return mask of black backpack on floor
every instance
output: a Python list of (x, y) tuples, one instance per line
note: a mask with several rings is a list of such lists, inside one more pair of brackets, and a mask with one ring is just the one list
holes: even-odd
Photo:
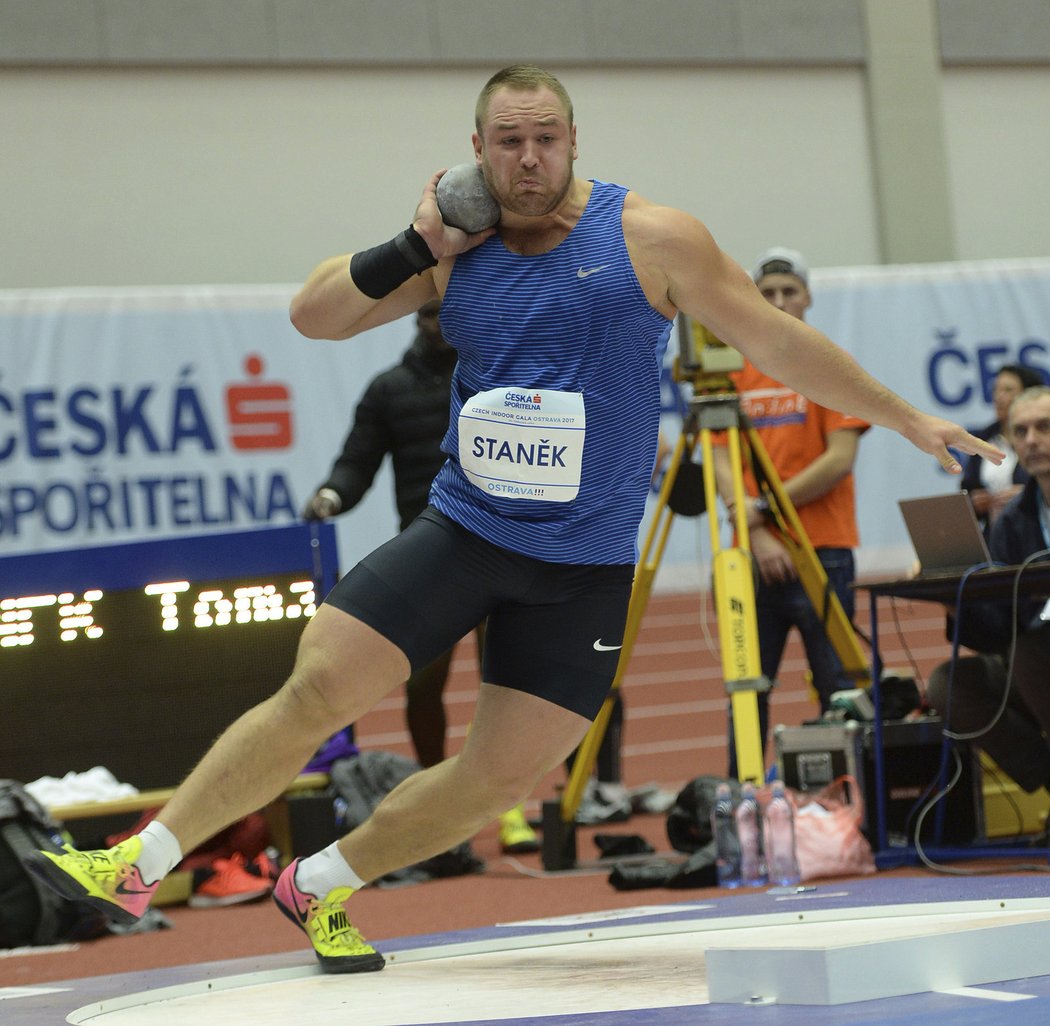
[[(341, 834), (364, 822), (383, 798), (406, 778), (422, 769), (418, 762), (393, 752), (370, 750), (335, 762), (330, 769), (331, 784), (344, 804)], [(376, 881), (378, 886), (407, 884), (432, 879), (483, 872), (485, 867), (483, 860), (476, 856), (469, 841), (465, 841), (447, 851), (410, 866), (392, 872)]]
[(30, 853), (39, 850), (60, 852), (62, 843), (60, 826), (40, 803), (29, 794), (19, 782), (0, 779), (0, 948), (47, 945), (61, 942), (89, 939), (107, 932), (106, 918), (86, 903), (68, 900), (53, 892), (28, 871), (24, 863)]

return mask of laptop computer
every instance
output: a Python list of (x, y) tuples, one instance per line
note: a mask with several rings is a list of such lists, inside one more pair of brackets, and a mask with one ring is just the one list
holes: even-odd
[(920, 565), (919, 578), (960, 574), (976, 564), (992, 562), (984, 535), (977, 520), (968, 493), (963, 490), (950, 493), (899, 500), (898, 504)]

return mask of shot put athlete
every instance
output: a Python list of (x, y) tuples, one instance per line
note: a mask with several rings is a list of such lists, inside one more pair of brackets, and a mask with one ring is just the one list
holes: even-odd
[(304, 630), (292, 675), (282, 689), (228, 727), (147, 829), (109, 850), (37, 856), (35, 870), (64, 895), (87, 896), (115, 919), (134, 922), (182, 853), (279, 795), (325, 737), (360, 717), (407, 678), (488, 616), (483, 675), (472, 727), (459, 754), (410, 777), (387, 796), (367, 822), (325, 850), (289, 864), (275, 888), (275, 903), (305, 932), (326, 972), (378, 970), (385, 962), (350, 923), (354, 892), (383, 874), (451, 848), (521, 801), (578, 745), (606, 695), (616, 669), (636, 558), (637, 537), (657, 448), (661, 354), (679, 310), (700, 321), (769, 374), (825, 405), (897, 431), (952, 472), (961, 470), (949, 446), (999, 462), (1003, 454), (956, 425), (918, 411), (874, 379), (822, 333), (766, 303), (747, 273), (720, 250), (702, 223), (683, 211), (656, 204), (619, 185), (576, 177), (577, 130), (569, 97), (559, 80), (537, 67), (514, 66), (496, 73), (479, 93), (473, 151), (502, 213), (497, 227), (470, 234), (443, 223), (435, 200), (440, 171), (426, 183), (410, 227), (388, 243), (325, 259), (311, 274), (290, 307), (293, 324), (308, 338), (345, 339), (412, 313), (440, 296), (442, 335), (459, 350), (444, 448), (449, 458), (431, 486), (430, 505), (406, 530), (365, 558), (338, 583)]

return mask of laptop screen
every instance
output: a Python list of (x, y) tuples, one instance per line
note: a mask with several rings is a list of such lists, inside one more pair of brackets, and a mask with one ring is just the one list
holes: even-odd
[(899, 500), (899, 506), (921, 567), (921, 576), (939, 573), (959, 573), (975, 565), (992, 562), (983, 533), (978, 523), (968, 493), (959, 491), (946, 494)]

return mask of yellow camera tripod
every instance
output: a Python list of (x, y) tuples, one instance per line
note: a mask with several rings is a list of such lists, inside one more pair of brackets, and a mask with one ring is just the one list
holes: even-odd
[[(870, 668), (851, 625), (757, 432), (743, 414), (729, 373), (744, 366), (741, 355), (718, 340), (699, 323), (679, 321), (680, 352), (675, 364), (674, 379), (691, 383), (693, 392), (682, 430), (669, 461), (635, 573), (622, 649), (611, 690), (579, 749), (561, 799), (542, 803), (543, 865), (548, 871), (575, 866), (575, 816), (593, 768), (638, 634), (674, 517), (668, 501), (686, 453), (691, 458), (698, 444), (701, 448), (703, 485), (712, 549), (712, 588), (718, 624), (723, 676), (732, 707), (738, 766), (741, 781), (764, 782), (764, 768), (757, 695), (771, 686), (761, 671), (755, 602), (754, 571), (747, 522), (741, 439), (743, 433), (754, 473), (809, 599), (820, 614), (829, 640), (848, 674), (860, 687), (870, 683)], [(725, 548), (720, 540), (712, 436), (714, 431), (725, 431), (731, 471), (736, 546)]]

